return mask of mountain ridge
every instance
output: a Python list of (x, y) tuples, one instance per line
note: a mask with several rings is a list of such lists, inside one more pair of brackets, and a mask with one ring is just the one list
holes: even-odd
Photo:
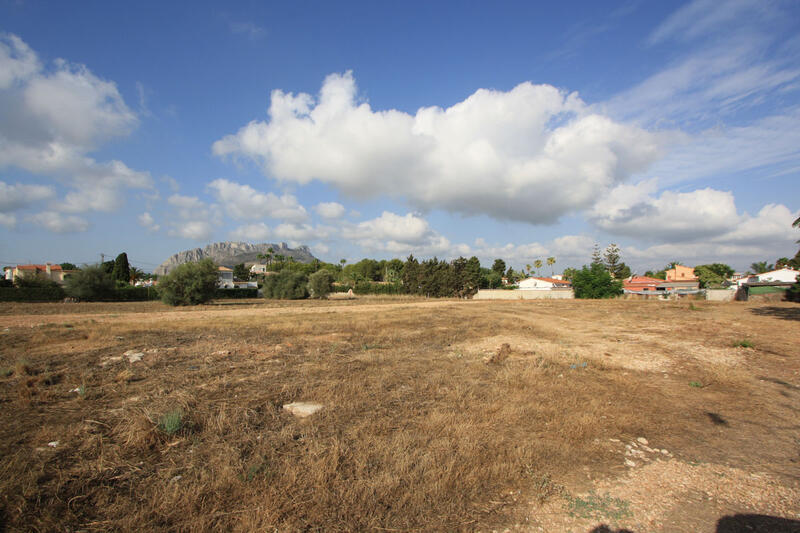
[(308, 246), (303, 245), (290, 249), (286, 243), (258, 243), (254, 244), (236, 241), (226, 241), (209, 244), (202, 248), (196, 248), (182, 251), (172, 255), (153, 271), (158, 275), (164, 275), (180, 264), (199, 261), (206, 258), (214, 260), (217, 264), (231, 268), (236, 264), (245, 263), (259, 263), (258, 255), (268, 253), (269, 248), (273, 248), (274, 255), (282, 255), (286, 257), (292, 257), (297, 261), (306, 263), (317, 259), (312, 255)]

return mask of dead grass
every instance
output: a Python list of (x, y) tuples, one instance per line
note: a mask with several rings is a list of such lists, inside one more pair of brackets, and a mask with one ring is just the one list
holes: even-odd
[[(669, 449), (677, 461), (713, 462), (771, 474), (789, 487), (798, 480), (796, 407), (800, 389), (799, 339), (792, 323), (780, 317), (754, 313), (752, 305), (718, 305), (633, 301), (473, 302), (385, 297), (317, 302), (243, 302), (175, 310), (156, 303), (104, 304), (12, 304), (2, 309), (10, 328), (0, 335), (0, 367), (14, 370), (0, 379), (0, 523), (9, 529), (160, 530), (481, 530), (536, 522), (538, 509), (586, 488), (593, 479), (613, 480), (625, 471), (623, 455), (610, 439), (648, 438), (652, 446)], [(280, 407), (294, 401), (316, 401), (326, 407), (306, 420), (296, 419)], [(142, 362), (130, 363), (121, 355), (129, 349), (145, 353)], [(753, 348), (735, 348), (735, 340), (751, 339)]]

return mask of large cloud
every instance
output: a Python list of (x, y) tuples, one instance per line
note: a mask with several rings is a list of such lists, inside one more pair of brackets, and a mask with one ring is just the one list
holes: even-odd
[(246, 220), (256, 218), (270, 218), (282, 220), (292, 223), (301, 223), (307, 221), (309, 217), (306, 210), (293, 195), (286, 194), (279, 196), (273, 193), (262, 193), (247, 185), (240, 184), (223, 179), (217, 179), (209, 184), (209, 188), (213, 190), (216, 197), (226, 212), (235, 219)]
[[(0, 167), (14, 166), (29, 172), (55, 178), (70, 189), (65, 198), (52, 205), (57, 210), (71, 212), (116, 210), (123, 202), (123, 191), (127, 188), (150, 188), (153, 182), (148, 173), (132, 170), (120, 161), (99, 162), (87, 155), (111, 138), (128, 134), (139, 123), (136, 115), (128, 108), (113, 82), (100, 79), (82, 65), (76, 65), (60, 59), (55, 61), (50, 69), (43, 67), (33, 51), (18, 36), (2, 34), (0, 38), (0, 128)], [(59, 227), (59, 224), (42, 224), (46, 227)]]
[(350, 72), (327, 76), (317, 101), (311, 95), (272, 91), (268, 122), (255, 121), (213, 144), (214, 154), (249, 158), (259, 163), (268, 177), (304, 184), (316, 179), (333, 185), (354, 197), (386, 195), (404, 198), (420, 209), (439, 208), (466, 214), (487, 214), (495, 218), (544, 223), (554, 222), (561, 215), (591, 206), (598, 196), (633, 173), (643, 170), (658, 156), (658, 143), (652, 134), (592, 112), (575, 94), (566, 93), (551, 86), (523, 83), (508, 92), (480, 89), (464, 101), (446, 109), (435, 107), (421, 108), (413, 115), (394, 110), (373, 111), (367, 103), (358, 102), (355, 81)]
[(799, 214), (780, 204), (767, 204), (755, 215), (737, 211), (733, 193), (708, 188), (687, 192), (664, 191), (658, 194), (655, 179), (633, 185), (620, 185), (599, 202), (590, 214), (591, 220), (599, 227), (611, 233), (633, 237), (642, 242), (660, 243), (644, 248), (629, 246), (623, 250), (640, 261), (682, 260), (692, 262), (720, 261), (745, 262), (756, 259), (789, 254), (794, 247), (797, 233), (792, 224)]
[(597, 203), (589, 215), (591, 220), (599, 227), (611, 233), (639, 238), (669, 240), (675, 242), (689, 241), (719, 235), (726, 232), (739, 221), (733, 194), (729, 192), (708, 188), (687, 192), (665, 191), (656, 196), (657, 186), (656, 180), (648, 180), (635, 185), (620, 185)]

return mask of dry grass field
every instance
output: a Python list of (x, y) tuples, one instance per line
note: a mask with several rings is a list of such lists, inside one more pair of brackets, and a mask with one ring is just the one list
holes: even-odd
[[(355, 301), (291, 302), (247, 301), (172, 310), (157, 302), (113, 304), (2, 304), (0, 334), (0, 531), (357, 531), (718, 531), (797, 531), (800, 521), (800, 306), (795, 304), (605, 301), (475, 301), (363, 298)], [(282, 407), (289, 402), (319, 402), (324, 408), (307, 418), (297, 418)]]

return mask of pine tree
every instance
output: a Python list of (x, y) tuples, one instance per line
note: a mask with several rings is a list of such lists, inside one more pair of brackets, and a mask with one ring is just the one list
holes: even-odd
[(594, 265), (596, 264), (604, 266), (603, 259), (600, 251), (599, 244), (595, 243), (592, 254), (591, 259), (591, 264)]

